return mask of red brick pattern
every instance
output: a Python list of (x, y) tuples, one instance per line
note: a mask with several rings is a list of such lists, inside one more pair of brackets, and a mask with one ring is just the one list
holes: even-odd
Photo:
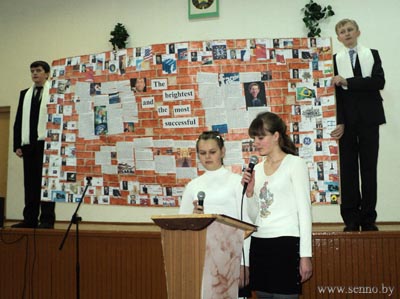
[[(152, 206), (158, 205), (173, 206), (179, 205), (179, 197), (185, 185), (190, 179), (180, 179), (173, 173), (159, 174), (152, 170), (143, 170), (135, 169), (132, 174), (117, 173), (105, 173), (101, 165), (96, 164), (96, 154), (105, 146), (113, 147), (122, 142), (133, 142), (139, 138), (150, 137), (154, 140), (167, 139), (178, 141), (194, 141), (202, 131), (212, 129), (206, 126), (205, 111), (198, 93), (197, 75), (201, 72), (218, 74), (259, 72), (267, 72), (267, 79), (259, 80), (264, 85), (266, 102), (269, 110), (277, 113), (288, 123), (288, 130), (293, 130), (292, 122), (305, 123), (308, 117), (315, 120), (316, 117), (305, 113), (312, 113), (318, 99), (333, 97), (334, 89), (323, 82), (333, 76), (331, 44), (321, 39), (320, 46), (310, 48), (310, 38), (293, 38), (289, 39), (261, 39), (267, 44), (257, 44), (255, 49), (250, 48), (250, 40), (242, 39), (219, 41), (213, 41), (212, 45), (226, 45), (226, 51), (236, 50), (237, 58), (210, 56), (214, 58), (210, 65), (203, 61), (191, 61), (191, 53), (196, 52), (201, 58), (205, 48), (205, 42), (197, 41), (174, 43), (176, 62), (176, 73), (166, 74), (163, 70), (163, 64), (156, 64), (156, 55), (166, 55), (170, 44), (159, 44), (141, 48), (140, 59), (136, 59), (136, 64), (126, 65), (129, 58), (137, 56), (137, 48), (126, 49), (126, 54), (117, 53), (116, 60), (122, 62), (122, 67), (115, 72), (110, 71), (114, 53), (106, 52), (96, 61), (100, 54), (60, 59), (53, 61), (52, 91), (53, 99), (48, 105), (49, 121), (47, 125), (48, 133), (44, 161), (42, 200), (75, 201), (80, 198), (86, 182), (85, 177), (93, 177), (92, 184), (86, 192), (85, 203), (102, 204)], [(78, 123), (81, 119), (77, 110), (76, 85), (80, 82), (102, 83), (129, 80), (135, 78), (146, 78), (146, 92), (136, 93), (135, 97), (138, 104), (138, 115), (133, 132), (100, 135), (95, 140), (79, 137)], [(312, 202), (328, 203), (335, 202), (339, 199), (338, 185), (337, 148), (326, 134), (316, 137), (317, 127), (306, 126), (296, 134), (300, 136), (299, 149), (306, 146), (307, 139), (313, 146), (320, 142), (332, 150), (307, 158), (310, 166), (311, 187), (316, 180), (318, 187), (312, 191)], [(167, 79), (168, 90), (195, 90), (195, 100), (166, 101), (163, 98), (163, 90), (153, 90), (150, 83), (155, 79)], [(195, 148), (151, 148), (154, 155), (171, 156), (178, 162), (185, 156), (192, 167), (197, 167)], [(254, 154), (248, 144), (247, 128), (233, 129), (228, 127), (228, 132), (223, 134), (226, 141), (244, 141), (242, 155), (245, 162)], [(163, 127), (163, 118), (198, 118), (198, 127), (168, 129)], [(309, 80), (317, 85), (304, 91), (314, 90), (315, 97), (298, 100), (301, 90), (291, 87), (292, 82), (302, 87)], [(335, 107), (334, 100), (328, 104), (324, 103), (318, 108), (322, 112), (321, 119), (335, 118)], [(172, 111), (175, 105), (190, 105), (191, 115), (174, 116)], [(142, 107), (142, 97), (154, 97), (154, 108)], [(156, 110), (161, 106), (169, 106), (169, 116), (160, 116)], [(289, 53), (294, 49), (309, 55), (304, 57), (294, 58)], [(295, 106), (308, 107), (301, 115), (295, 115)], [(111, 151), (111, 165), (118, 166), (118, 157)], [(177, 52), (181, 44), (187, 44), (187, 51)], [(248, 55), (248, 60), (239, 59), (244, 49)], [(240, 172), (243, 165), (233, 165), (232, 170)], [(102, 69), (95, 69), (98, 62), (104, 63)], [(281, 53), (286, 53), (284, 61), (279, 63)], [(246, 94), (244, 86), (246, 82), (241, 82), (243, 89), (243, 102)], [(60, 92), (59, 87), (66, 83), (67, 89)], [(293, 79), (294, 69), (298, 71), (300, 76)], [(187, 59), (179, 60), (179, 55), (187, 55)], [(265, 59), (259, 59), (262, 53), (267, 53)], [(329, 165), (334, 165), (328, 175)], [(279, 42), (272, 46), (272, 40)], [(274, 51), (276, 56), (270, 56)], [(202, 170), (196, 170), (199, 175)]]

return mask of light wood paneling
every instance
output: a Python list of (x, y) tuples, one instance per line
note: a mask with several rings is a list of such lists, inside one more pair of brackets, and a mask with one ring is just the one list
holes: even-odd
[[(391, 225), (388, 230), (383, 229), (379, 232), (344, 233), (335, 228), (325, 232), (320, 228), (314, 229), (313, 240), (314, 255), (313, 259), (314, 273), (310, 281), (304, 283), (302, 299), (385, 298), (400, 298), (400, 225)], [(93, 225), (83, 225), (80, 235), (81, 298), (110, 299), (167, 299), (160, 233), (156, 227), (149, 225)], [(57, 224), (55, 230), (37, 230), (35, 234), (30, 230), (6, 228), (0, 231), (0, 298), (14, 299), (67, 299), (76, 298), (75, 275), (75, 234), (72, 230), (62, 252), (58, 249), (65, 230), (66, 224)], [(389, 287), (395, 290), (389, 297)]]
[(389, 298), (390, 291), (390, 287), (393, 291), (390, 298), (400, 298), (400, 231), (382, 231), (378, 232), (344, 233), (340, 232), (322, 233), (324, 232), (314, 233), (313, 240), (313, 245), (314, 255), (313, 260), (314, 272), (310, 281), (306, 282), (303, 286), (303, 299), (318, 299), (365, 298), (371, 298), (375, 299), (384, 298)]
[[(163, 267), (160, 233), (156, 232), (115, 232), (85, 231), (80, 233), (80, 290), (81, 298), (109, 299), (114, 298), (167, 298), (165, 278)], [(15, 244), (6, 245), (0, 241), (0, 298), (53, 299), (67, 299), (76, 298), (76, 279), (75, 234), (72, 231), (62, 251), (58, 249), (63, 236), (63, 230), (36, 230), (35, 234), (30, 230), (21, 229), (17, 230), (6, 229), (1, 232), (2, 238), (9, 242), (20, 238)], [(25, 288), (25, 297), (22, 296)], [(28, 256), (27, 263), (24, 258)]]

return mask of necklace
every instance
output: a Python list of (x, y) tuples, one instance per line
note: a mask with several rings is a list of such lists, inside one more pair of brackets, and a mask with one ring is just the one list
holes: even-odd
[(276, 160), (273, 160), (271, 157), (267, 156), (267, 160), (266, 158), (265, 162), (269, 161), (268, 162), (268, 163), (273, 164), (279, 163), (285, 158), (286, 154), (284, 155), (280, 158)]
[(272, 158), (268, 157), (267, 158), (264, 162), (264, 171), (267, 176), (274, 174), (277, 169), (279, 168), (282, 161), (285, 158), (286, 154), (280, 158), (276, 160), (272, 160)]

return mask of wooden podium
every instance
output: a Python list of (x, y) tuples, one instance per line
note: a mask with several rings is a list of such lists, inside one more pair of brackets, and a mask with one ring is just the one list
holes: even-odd
[(168, 299), (184, 299), (237, 298), (238, 292), (238, 284), (243, 243), (244, 239), (256, 230), (256, 226), (224, 215), (208, 214), (193, 214), (189, 215), (167, 215), (153, 216), (152, 220), (161, 228), (161, 235), (166, 275)]

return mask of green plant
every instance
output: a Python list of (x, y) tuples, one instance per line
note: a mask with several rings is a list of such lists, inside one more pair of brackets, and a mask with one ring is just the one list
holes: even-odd
[(303, 21), (305, 25), (308, 30), (308, 37), (320, 37), (321, 30), (319, 27), (321, 21), (327, 19), (335, 14), (330, 5), (323, 7), (312, 0), (310, 0), (305, 6), (302, 10), (304, 13)]
[(114, 28), (114, 30), (110, 32), (111, 36), (112, 36), (109, 41), (110, 42), (112, 43), (113, 49), (114, 50), (127, 48), (126, 47), (127, 42), (126, 42), (129, 35), (124, 25), (120, 23), (117, 23)]

